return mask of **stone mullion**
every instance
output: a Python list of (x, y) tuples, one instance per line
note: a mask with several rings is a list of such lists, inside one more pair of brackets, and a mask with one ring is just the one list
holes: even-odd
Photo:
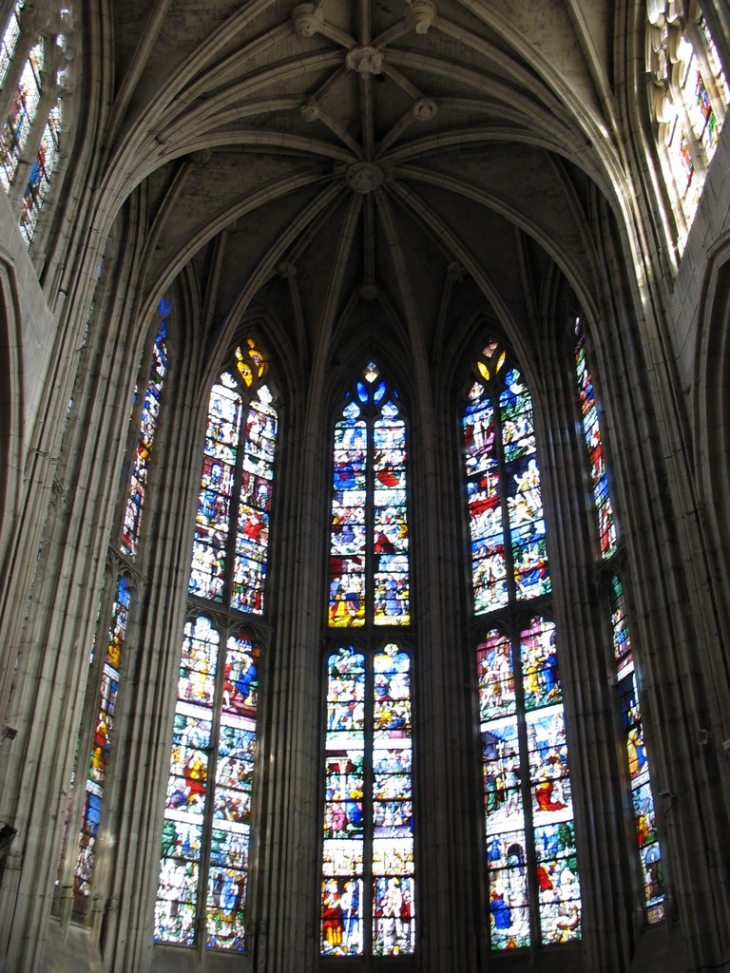
[(640, 889), (629, 856), (631, 842), (636, 840), (625, 814), (631, 803), (625, 786), (626, 768), (617, 761), (620, 736), (608, 598), (603, 596), (596, 582), (598, 552), (592, 489), (588, 473), (588, 456), (577, 412), (577, 389), (570, 340), (543, 365), (545, 395), (540, 407), (535, 403), (539, 459), (544, 500), (567, 739), (583, 912), (582, 949), (588, 969), (611, 973), (629, 969), (633, 935), (632, 903)]
[[(485, 858), (479, 795), (479, 737), (475, 697), (476, 669), (473, 640), (465, 634), (464, 606), (471, 603), (464, 586), (469, 583), (464, 565), (469, 563), (468, 527), (461, 531), (456, 525), (464, 522), (464, 491), (458, 418), (460, 403), (442, 383), (443, 369), (434, 369), (433, 380), (439, 387), (427, 410), (414, 407), (413, 412), (433, 418), (431, 423), (421, 422), (411, 433), (412, 548), (415, 616), (418, 630), (414, 653), (414, 805), (416, 864), (416, 947), (419, 969), (453, 973), (477, 967), (483, 925), (488, 923), (488, 912), (480, 910)], [(420, 387), (419, 395), (428, 401), (432, 390)]]
[[(601, 337), (601, 360), (594, 366), (602, 370), (611, 425), (621, 433), (611, 437), (616, 451), (617, 496), (621, 507), (635, 613), (631, 625), (638, 671), (644, 676), (640, 697), (652, 776), (668, 896), (667, 911), (680, 921), (667, 932), (679, 929), (686, 945), (689, 965), (701, 967), (720, 964), (727, 948), (724, 917), (730, 910), (725, 884), (710, 879), (725, 858), (727, 815), (717, 783), (719, 773), (716, 748), (699, 744), (697, 731), (709, 723), (707, 688), (715, 678), (710, 670), (703, 672), (697, 644), (705, 641), (705, 612), (711, 613), (701, 572), (685, 573), (684, 563), (702, 564), (689, 472), (683, 465), (690, 453), (685, 446), (686, 422), (677, 394), (674, 364), (665, 357), (661, 311), (642, 322), (642, 345), (646, 350), (646, 363), (636, 355), (630, 313), (621, 297), (622, 278), (610, 234), (606, 231), (605, 279), (614, 281), (617, 327)], [(708, 876), (703, 887), (697, 882), (700, 875)]]
[(20, 80), (31, 50), (39, 38), (38, 30), (32, 18), (27, 15), (21, 17), (21, 29), (15, 49), (9, 62), (7, 71), (0, 95), (0, 127), (4, 126), (8, 117), (15, 98)]
[[(24, 678), (18, 681), (23, 688), (12, 708), (20, 728), (14, 751), (14, 770), (20, 795), (14, 816), (23, 853), (23, 876), (17, 891), (19, 904), (14, 917), (14, 934), (9, 946), (10, 965), (30, 972), (36, 969), (55, 880), (59, 829), (65, 807), (62, 795), (68, 783), (78, 729), (71, 721), (80, 714), (75, 706), (68, 707), (68, 699), (81, 699), (88, 675), (88, 652), (96, 621), (97, 599), (86, 594), (99, 589), (117, 482), (107, 471), (120, 467), (128, 413), (130, 372), (122, 318), (115, 338), (108, 333), (98, 372), (80, 408), (86, 409), (85, 448), (80, 449), (60, 488), (65, 502), (64, 516), (49, 526), (45, 550), (53, 569), (39, 572), (23, 639)], [(37, 781), (44, 783), (43, 799), (38, 798)]]
[[(48, 56), (50, 64), (46, 64), (41, 74), (42, 82), (41, 94), (35, 115), (8, 194), (9, 199), (17, 220), (21, 218), (24, 205), (24, 196), (48, 120), (50, 113), (58, 98), (58, 87), (55, 82), (55, 58), (51, 52)], [(50, 39), (46, 46), (55, 52), (55, 45)]]
[(265, 710), (259, 761), (258, 795), (266, 795), (266, 805), (257, 811), (263, 833), (252, 879), (257, 892), (254, 908), (254, 948), (261, 973), (312, 973), (318, 964), (322, 818), (324, 665), (322, 652), (327, 592), (326, 580), (329, 483), (329, 417), (323, 417), (321, 400), (305, 408), (306, 395), (300, 386), (285, 405), (288, 422), (282, 429), (282, 451), (277, 472), (280, 490), (272, 516), (272, 537), (280, 536), (270, 554), (277, 579), (275, 598), (276, 628), (266, 667), (267, 686), (262, 686)]
[[(170, 338), (170, 360), (183, 374), (167, 374), (148, 485), (140, 548), (141, 585), (138, 595), (139, 614), (135, 631), (127, 646), (127, 663), (119, 693), (120, 707), (116, 754), (117, 764), (109, 795), (113, 809), (108, 825), (113, 838), (102, 876), (105, 900), (101, 947), (105, 967), (110, 973), (149, 969), (153, 964), (153, 948), (154, 908), (159, 876), (161, 840), (183, 631), (187, 605), (187, 583), (197, 498), (204, 412), (210, 390), (200, 390), (191, 366), (186, 369)], [(146, 772), (140, 774), (140, 756), (146, 761)]]

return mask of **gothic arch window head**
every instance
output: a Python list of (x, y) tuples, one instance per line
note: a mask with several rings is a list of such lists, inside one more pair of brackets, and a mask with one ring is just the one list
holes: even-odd
[(352, 388), (347, 391), (340, 417), (335, 423), (333, 455), (332, 527), (330, 541), (329, 607), (328, 624), (331, 628), (410, 624), (409, 550), (406, 471), (406, 425), (398, 393), (384, 377), (378, 364), (370, 360)]
[[(681, 221), (688, 229), (696, 210), (708, 168), (718, 143), (730, 95), (718, 52), (707, 24), (695, 0), (647, 0), (646, 54), (651, 112), (666, 182), (677, 213), (681, 215)], [(687, 236), (684, 232), (679, 234), (681, 246)]]
[(531, 396), (520, 371), (500, 341), (489, 340), (478, 357), (462, 411), (463, 456), (471, 550), (470, 554), (480, 722), (486, 859), (489, 877), (490, 946), (496, 951), (575, 942), (581, 935), (582, 916), (563, 699), (555, 625), (550, 616), (550, 579)]
[[(106, 774), (114, 740), (115, 710), (120, 689), (127, 622), (133, 590), (128, 571), (137, 554), (140, 524), (151, 451), (153, 446), (166, 367), (166, 320), (172, 309), (171, 301), (164, 297), (158, 308), (158, 322), (149, 375), (146, 387), (131, 476), (127, 492), (126, 507), (119, 550), (126, 560), (121, 562), (112, 608), (97, 704), (94, 713), (94, 727), (85, 785), (85, 792), (73, 879), (73, 914), (80, 920), (86, 916), (92, 891), (97, 856), (96, 845), (102, 814)], [(93, 649), (91, 663), (93, 668), (95, 651)]]
[(184, 633), (176, 699), (154, 927), (155, 942), (237, 952), (246, 951), (246, 899), (250, 848), (260, 662), (264, 648), (250, 623), (268, 611), (266, 587), (269, 529), (278, 418), (268, 374), (268, 360), (253, 337), (236, 347), (227, 366), (213, 386), (209, 398), (189, 585), (190, 610)]
[(665, 890), (662, 857), (658, 835), (649, 759), (645, 742), (638, 678), (631, 639), (625, 593), (619, 575), (618, 538), (612, 508), (596, 399), (586, 351), (585, 338), (580, 318), (576, 318), (574, 326), (574, 367), (577, 384), (583, 435), (587, 450), (593, 496), (593, 515), (599, 538), (599, 546), (602, 565), (608, 569), (608, 600), (611, 622), (614, 664), (618, 690), (618, 699), (634, 815), (634, 824), (644, 891), (644, 910), (648, 922), (655, 925), (665, 917)]

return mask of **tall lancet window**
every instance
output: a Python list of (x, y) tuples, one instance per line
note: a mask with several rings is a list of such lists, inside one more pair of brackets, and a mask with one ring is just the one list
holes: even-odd
[[(131, 477), (128, 488), (120, 548), (127, 561), (122, 560), (110, 619), (99, 692), (96, 706), (94, 730), (85, 785), (85, 794), (73, 880), (73, 915), (80, 920), (87, 915), (96, 865), (98, 832), (102, 817), (104, 790), (114, 739), (115, 713), (118, 695), (120, 690), (125, 638), (132, 590), (127, 567), (136, 559), (139, 537), (139, 529), (150, 456), (155, 436), (166, 367), (166, 319), (172, 310), (172, 303), (164, 297), (158, 308), (159, 320), (158, 332), (153, 346), (152, 359), (144, 396)], [(135, 389), (135, 404), (139, 392)]]
[(474, 618), (479, 637), (476, 653), (481, 736), (486, 855), (489, 877), (490, 940), (493, 951), (576, 941), (581, 935), (581, 910), (568, 757), (555, 624), (550, 618), (550, 580), (531, 398), (521, 374), (499, 342), (490, 341), (478, 359), (462, 416), (463, 450), (471, 544), (471, 570)]
[(658, 923), (664, 918), (666, 894), (648, 757), (645, 742), (638, 681), (629, 628), (624, 590), (615, 566), (617, 550), (617, 535), (609, 493), (609, 486), (593, 383), (586, 356), (585, 341), (580, 319), (575, 320), (575, 367), (584, 437), (588, 450), (593, 497), (601, 560), (611, 568), (608, 594), (613, 640), (613, 653), (634, 815), (634, 823), (643, 880), (645, 913), (649, 923)]
[(242, 952), (246, 949), (246, 903), (256, 740), (259, 664), (262, 648), (250, 623), (265, 615), (269, 524), (278, 418), (272, 391), (266, 380), (267, 363), (252, 338), (235, 351), (231, 365), (213, 386), (209, 401), (189, 585), (191, 608), (184, 634), (175, 711), (155, 920), (156, 942)]
[(376, 362), (370, 362), (347, 395), (334, 429), (332, 519), (327, 623), (331, 631), (352, 627), (351, 642), (336, 641), (327, 657), (327, 727), (325, 737), (324, 839), (321, 890), (321, 953), (326, 956), (399, 956), (415, 951), (415, 907), (412, 782), (411, 655), (403, 643), (410, 621), (408, 524), (406, 478), (406, 424), (397, 392), (388, 384)]

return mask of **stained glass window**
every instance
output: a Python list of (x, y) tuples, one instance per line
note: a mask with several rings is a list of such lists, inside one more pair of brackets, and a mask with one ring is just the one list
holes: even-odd
[(506, 352), (493, 343), (486, 347), (477, 365), (477, 378), (470, 389), (462, 420), (463, 442), (468, 500), (474, 609), (479, 614), (502, 608), (512, 599), (525, 600), (550, 592), (539, 469), (537, 463), (531, 399), (518, 369), (509, 362)]
[(21, 31), (20, 15), (25, 5), (25, 0), (20, 0), (16, 4), (9, 21), (4, 34), (0, 43), (0, 84), (4, 83), (6, 74), (20, 37)]
[(410, 655), (392, 642), (375, 654), (346, 645), (328, 657), (328, 674), (323, 859), (321, 905), (321, 953), (326, 956), (391, 956), (412, 954), (415, 944), (414, 871), (411, 769), (412, 765)]
[(329, 627), (361, 627), (371, 622), (376, 625), (408, 625), (410, 621), (409, 561), (406, 471), (406, 425), (397, 393), (382, 376), (378, 364), (369, 362), (355, 386), (347, 393), (340, 419), (334, 424), (332, 522), (330, 542)]
[(119, 579), (111, 616), (100, 692), (96, 713), (92, 748), (85, 788), (85, 796), (73, 886), (73, 912), (78, 918), (86, 915), (91, 894), (91, 884), (96, 861), (96, 844), (101, 815), (102, 801), (115, 719), (115, 710), (119, 686), (120, 671), (131, 593), (128, 579), (123, 576)]
[[(637, 679), (630, 639), (624, 592), (619, 577), (611, 575), (610, 600), (614, 654), (618, 684), (621, 715), (628, 761), (637, 838), (639, 846), (644, 883), (646, 915), (651, 924), (664, 919), (664, 898), (663, 873), (652, 790), (640, 708)], [(617, 536), (613, 518), (597, 411), (581, 323), (578, 317), (575, 322), (575, 371), (578, 387), (584, 437), (588, 452), (593, 490), (593, 504), (599, 529), (601, 557), (610, 563), (617, 550)]]
[(609, 492), (608, 477), (603, 452), (603, 443), (599, 426), (598, 414), (592, 378), (587, 362), (584, 336), (579, 317), (575, 323), (575, 368), (577, 380), (583, 432), (589, 456), (591, 481), (596, 512), (598, 517), (600, 549), (603, 557), (607, 558), (616, 552), (616, 530)]
[(701, 15), (688, 18), (680, 17), (676, 5), (665, 0), (651, 0), (648, 4), (647, 47), (647, 69), (651, 78), (651, 104), (664, 164), (676, 190), (677, 197), (687, 223), (691, 223), (698, 204), (706, 171), (716, 149), (730, 95), (717, 50), (707, 24)]
[(581, 906), (562, 692), (554, 623), (542, 613), (525, 620), (523, 605), (539, 598), (544, 612), (551, 589), (531, 398), (520, 372), (499, 342), (489, 341), (478, 358), (462, 416), (463, 451), (471, 548), (472, 584), (475, 617), (491, 614), (495, 620), (477, 646), (477, 671), (480, 720), (491, 948), (496, 951), (572, 942), (581, 936)]
[(145, 392), (138, 438), (132, 465), (132, 470), (126, 503), (121, 542), (121, 552), (134, 560), (138, 546), (141, 520), (151, 453), (159, 414), (160, 400), (167, 366), (166, 327), (166, 319), (172, 308), (171, 302), (163, 297), (157, 310), (161, 320), (157, 336), (154, 344), (149, 378)]
[(41, 92), (41, 72), (44, 67), (44, 40), (39, 40), (33, 47), (23, 70), (9, 114), (0, 134), (0, 181), (7, 193), (15, 174), (39, 104)]
[(611, 580), (611, 604), (614, 652), (617, 669), (619, 695), (631, 786), (635, 826), (641, 861), (647, 918), (650, 923), (660, 922), (665, 916), (665, 892), (662, 859), (656, 825), (656, 819), (638, 690), (623, 590), (619, 579), (614, 575)]
[[(155, 920), (155, 942), (241, 952), (246, 950), (246, 906), (261, 645), (239, 621), (226, 638), (218, 624), (203, 611), (197, 611), (185, 626), (174, 721)], [(210, 393), (188, 594), (219, 605), (229, 619), (263, 615), (274, 458), (278, 421), (270, 387), (264, 381), (268, 364), (252, 338), (238, 348)]]
[(255, 752), (260, 648), (244, 630), (237, 630), (224, 641), (209, 617), (201, 615), (186, 623), (180, 665), (164, 823), (154, 935), (156, 941), (192, 947), (203, 933), (207, 948), (237, 951), (245, 950), (245, 902), (251, 832), (251, 800)]
[(261, 382), (267, 364), (251, 338), (245, 349), (237, 348), (235, 363), (213, 387), (210, 398), (195, 533), (189, 592), (197, 597), (229, 605), (235, 609), (259, 615), (263, 614), (269, 538), (269, 522), (272, 494), (273, 466), (278, 420), (270, 388)]

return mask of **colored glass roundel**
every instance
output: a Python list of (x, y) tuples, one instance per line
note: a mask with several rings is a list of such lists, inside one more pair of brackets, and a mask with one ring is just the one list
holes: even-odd
[(363, 377), (348, 394), (340, 419), (334, 424), (332, 526), (331, 530), (328, 622), (330, 627), (362, 627), (370, 620), (376, 625), (410, 625), (409, 558), (406, 477), (406, 428), (396, 394), (381, 377), (379, 367), (372, 361), (363, 372)]
[(493, 951), (529, 947), (534, 941), (544, 945), (570, 942), (580, 938), (581, 912), (570, 782), (554, 624), (538, 616), (514, 640), (495, 629), (489, 632), (477, 651), (487, 858), (489, 878), (490, 939)]
[(256, 384), (264, 370), (263, 358), (250, 341), (247, 351), (236, 350), (236, 368), (225, 372), (211, 391), (189, 587), (190, 593), (204, 599), (229, 604), (232, 608), (257, 615), (264, 614), (274, 456), (278, 424), (277, 414), (269, 386)]
[(202, 916), (207, 948), (240, 951), (245, 950), (245, 905), (250, 837), (251, 797), (255, 755), (259, 649), (243, 630), (230, 636), (224, 644), (209, 618), (201, 616), (186, 623), (177, 695), (155, 918), (155, 941), (181, 945), (194, 945)]
[(328, 678), (324, 828), (321, 911), (321, 953), (326, 956), (397, 956), (414, 952), (415, 932), (410, 681), (410, 656), (393, 643), (371, 657), (346, 645), (328, 658)]

